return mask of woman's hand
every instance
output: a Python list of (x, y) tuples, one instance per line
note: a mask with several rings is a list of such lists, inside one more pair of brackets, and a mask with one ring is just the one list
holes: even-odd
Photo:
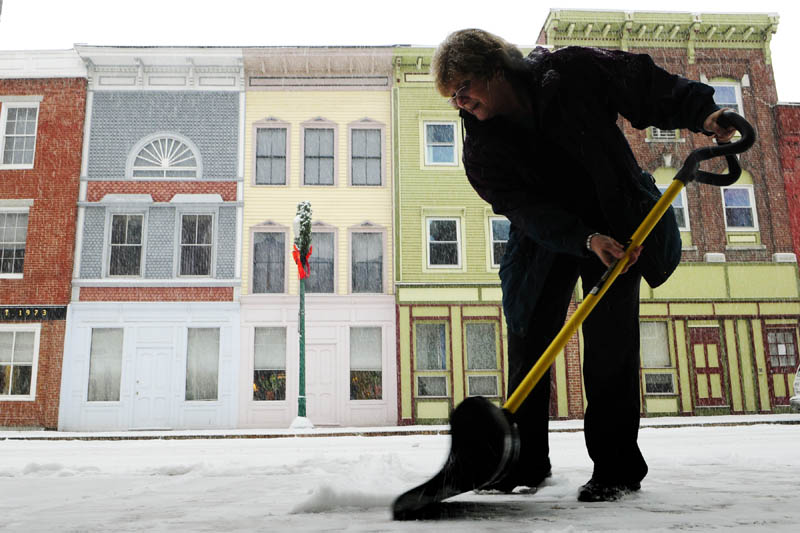
[(717, 120), (722, 113), (726, 111), (733, 111), (733, 110), (726, 108), (717, 111), (709, 115), (705, 120), (703, 126), (704, 130), (713, 133), (718, 143), (725, 143), (730, 141), (737, 131), (734, 127), (723, 127), (718, 124)]
[[(589, 245), (591, 249), (607, 267), (625, 255), (625, 248), (612, 237), (600, 234), (596, 234), (591, 239)], [(624, 274), (637, 261), (642, 249), (641, 245), (631, 252), (629, 260), (622, 273)]]

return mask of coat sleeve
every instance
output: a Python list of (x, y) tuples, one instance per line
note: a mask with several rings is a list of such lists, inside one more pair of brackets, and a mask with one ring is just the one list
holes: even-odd
[(604, 98), (607, 105), (630, 121), (633, 126), (639, 129), (655, 126), (661, 129), (673, 129), (686, 128), (694, 132), (702, 132), (704, 119), (719, 108), (713, 100), (714, 89), (707, 85), (672, 74), (657, 66), (648, 54), (637, 54), (621, 51), (578, 47), (563, 50), (564, 70), (569, 73), (567, 82), (591, 90), (596, 97)]
[(483, 165), (469, 157), (470, 149), (465, 149), (465, 170), (470, 183), (479, 195), (492, 206), (494, 212), (505, 217), (531, 239), (552, 251), (582, 257), (586, 256), (585, 240), (594, 230), (586, 226), (579, 217), (563, 209), (543, 191), (530, 190), (521, 185), (530, 178), (522, 175), (523, 171), (515, 165), (503, 164), (510, 159), (499, 157), (494, 158), (491, 166)]

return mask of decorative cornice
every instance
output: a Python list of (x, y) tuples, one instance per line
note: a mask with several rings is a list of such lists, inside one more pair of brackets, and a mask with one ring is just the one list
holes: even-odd
[(686, 48), (690, 62), (694, 62), (696, 49), (763, 49), (767, 65), (772, 61), (769, 46), (773, 34), (777, 31), (779, 16), (773, 13), (736, 14), (730, 13), (702, 13), (568, 10), (552, 9), (544, 24), (542, 33), (548, 45), (559, 47), (571, 45), (593, 46), (628, 50), (632, 48)]

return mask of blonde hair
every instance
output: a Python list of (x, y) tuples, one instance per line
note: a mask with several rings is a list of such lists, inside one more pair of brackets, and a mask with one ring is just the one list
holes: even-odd
[(437, 47), (432, 58), (431, 69), (437, 91), (444, 96), (451, 96), (452, 86), (468, 79), (492, 79), (496, 74), (517, 70), (522, 62), (523, 56), (519, 49), (498, 36), (483, 30), (473, 28), (455, 31), (447, 36), (445, 40)]

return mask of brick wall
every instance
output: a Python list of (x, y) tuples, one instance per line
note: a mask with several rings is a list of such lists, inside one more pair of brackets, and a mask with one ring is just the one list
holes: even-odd
[(233, 288), (227, 287), (116, 287), (112, 288), (98, 287), (82, 287), (80, 293), (80, 301), (140, 301), (164, 302), (181, 301), (233, 301)]
[[(671, 72), (696, 80), (704, 76), (708, 79), (723, 78), (740, 81), (746, 74), (751, 85), (741, 87), (744, 117), (755, 127), (758, 137), (754, 147), (740, 157), (741, 167), (752, 175), (761, 242), (765, 246), (765, 250), (727, 250), (722, 201), (719, 188), (695, 183), (688, 185), (686, 190), (691, 228), (692, 244), (697, 247), (696, 251), (684, 252), (683, 261), (703, 261), (705, 253), (725, 253), (728, 262), (771, 261), (772, 253), (793, 251), (788, 202), (785, 197), (781, 165), (776, 148), (777, 144), (772, 106), (778, 101), (771, 66), (766, 64), (761, 50), (697, 50), (695, 64), (689, 64), (686, 51), (681, 49), (663, 49), (637, 48), (630, 51), (650, 54), (656, 63)], [(712, 143), (708, 137), (685, 130), (680, 131), (684, 142), (646, 142), (646, 132), (634, 129), (625, 121), (620, 122), (641, 167), (651, 172), (664, 165), (664, 155), (672, 155), (672, 167), (680, 168), (691, 150)], [(721, 172), (726, 167), (721, 160), (702, 165), (703, 170)]]
[(23, 427), (42, 427), (50, 429), (56, 429), (58, 424), (58, 411), (66, 320), (61, 320), (41, 322), (40, 343), (38, 356), (36, 392), (34, 401), (0, 401), (0, 426)]
[(236, 192), (237, 186), (236, 182), (200, 181), (191, 180), (186, 182), (172, 181), (164, 182), (142, 181), (89, 181), (87, 189), (87, 202), (98, 202), (107, 194), (150, 194), (154, 202), (168, 202), (177, 194), (221, 194), (223, 201), (236, 201)]
[[(67, 305), (70, 297), (76, 221), (86, 96), (86, 79), (61, 78), (28, 80), (0, 80), (0, 95), (34, 95), (42, 97), (39, 107), (34, 168), (23, 170), (0, 170), (0, 198), (34, 200), (29, 212), (25, 256), (22, 279), (0, 279), (0, 305)], [(65, 320), (42, 322), (36, 375), (37, 383), (34, 401), (0, 401), (0, 426), (30, 426), (57, 428), (60, 383), (65, 330)]]
[(792, 230), (793, 240), (793, 252), (800, 257), (800, 105), (779, 105), (775, 108), (776, 126), (779, 142), (780, 164), (784, 176), (786, 193), (789, 205), (789, 224)]
[(34, 204), (30, 207), (23, 279), (3, 279), (0, 285), (0, 302), (4, 304), (50, 304), (65, 305), (69, 302), (75, 231), (85, 109), (86, 80), (82, 79), (43, 79), (39, 80), (0, 80), (0, 95), (42, 95), (39, 111), (34, 168), (27, 170), (0, 170), (0, 199), (32, 199)]

